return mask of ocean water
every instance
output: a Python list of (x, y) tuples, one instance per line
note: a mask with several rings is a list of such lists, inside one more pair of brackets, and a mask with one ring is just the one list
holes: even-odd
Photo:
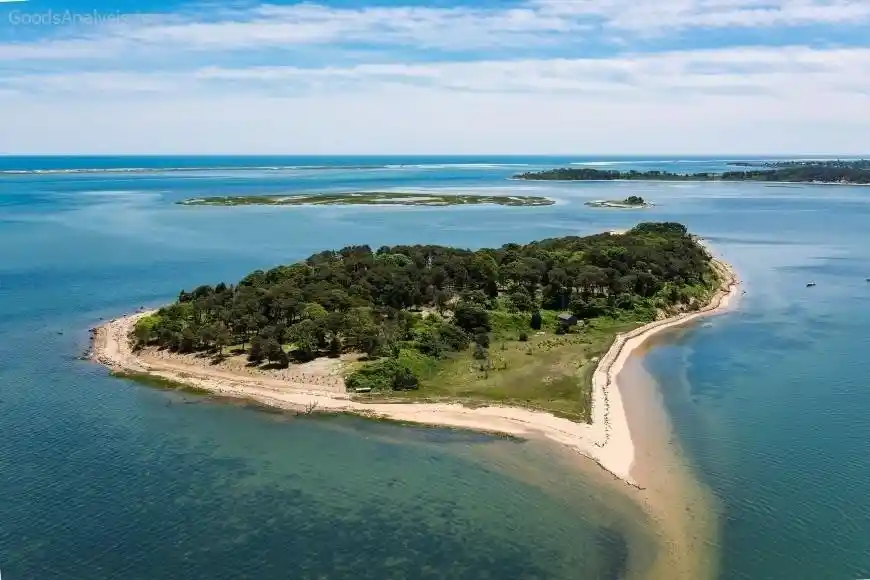
[[(297, 260), (319, 250), (353, 244), (435, 243), (477, 247), (629, 227), (640, 220), (676, 220), (708, 239), (738, 270), (747, 290), (733, 312), (669, 336), (649, 352), (642, 364), (659, 384), (681, 446), (698, 479), (713, 492), (720, 515), (719, 576), (728, 579), (870, 577), (870, 501), (863, 492), (870, 469), (870, 367), (867, 363), (870, 278), (870, 189), (862, 187), (668, 183), (534, 183), (508, 180), (516, 172), (573, 163), (604, 167), (705, 171), (727, 167), (723, 159), (359, 157), (355, 158), (141, 158), (0, 158), (0, 523), (0, 568), (7, 578), (618, 578), (642, 567), (653, 549), (644, 515), (593, 472), (574, 469), (547, 447), (443, 430), (400, 427), (348, 418), (325, 420), (300, 419), (169, 394), (111, 378), (102, 368), (76, 358), (87, 347), (87, 329), (101, 319), (172, 300), (180, 288), (239, 278), (251, 270)], [(508, 193), (552, 196), (556, 205), (535, 208), (185, 207), (173, 202), (195, 196), (372, 190)], [(653, 210), (610, 211), (585, 207), (583, 201), (624, 197), (638, 194), (658, 204)]]

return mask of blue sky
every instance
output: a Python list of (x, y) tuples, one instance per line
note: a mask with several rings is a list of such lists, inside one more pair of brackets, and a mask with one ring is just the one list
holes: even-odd
[(66, 0), (0, 1), (0, 154), (94, 153), (370, 153), (763, 154), (870, 153), (870, 0), (554, 0), (496, 1), (342, 0), (298, 3)]

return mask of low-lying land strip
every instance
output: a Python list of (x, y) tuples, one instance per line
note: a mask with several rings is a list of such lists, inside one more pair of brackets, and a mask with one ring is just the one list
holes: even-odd
[(648, 202), (641, 197), (632, 195), (622, 200), (599, 200), (586, 202), (585, 205), (592, 207), (605, 208), (628, 209), (637, 209), (654, 207), (652, 203)]
[(769, 168), (740, 171), (681, 173), (655, 170), (651, 171), (623, 171), (588, 168), (560, 168), (523, 173), (515, 176), (515, 179), (561, 181), (599, 181), (622, 180), (649, 181), (715, 181), (738, 182), (746, 181), (757, 182), (813, 183), (826, 184), (870, 184), (870, 168), (864, 162), (846, 163), (808, 163), (783, 163), (774, 165)]
[(484, 204), (510, 206), (544, 206), (556, 203), (549, 198), (536, 196), (459, 194), (447, 194), (400, 192), (350, 192), (348, 193), (290, 195), (235, 196), (192, 198), (178, 202), (179, 204), (197, 206), (203, 205), (218, 206), (263, 205), (296, 206), (319, 205), (379, 205), (424, 206), (482, 205)]
[(787, 160), (736, 162), (729, 163), (730, 166), (748, 167), (781, 168), (804, 167), (821, 167), (838, 168), (870, 170), (870, 160), (862, 159), (813, 160), (806, 159), (802, 160)]

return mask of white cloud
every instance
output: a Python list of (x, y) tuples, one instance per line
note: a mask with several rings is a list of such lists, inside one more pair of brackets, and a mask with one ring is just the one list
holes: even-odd
[(497, 47), (518, 49), (572, 47), (583, 46), (587, 42), (624, 42), (624, 33), (655, 33), (693, 28), (750, 28), (818, 24), (823, 25), (870, 24), (870, 0), (530, 0), (524, 4), (509, 8), (441, 8), (400, 6), (349, 8), (335, 8), (315, 4), (261, 5), (246, 9), (224, 9), (216, 13), (205, 10), (174, 14), (124, 15), (106, 18), (107, 23), (81, 27), (45, 26), (37, 29), (45, 34), (37, 42), (0, 44), (0, 59), (76, 59), (137, 54), (278, 49), (291, 52), (309, 46), (347, 46), (372, 45), (455, 51)]
[(804, 24), (826, 26), (822, 39), (837, 41), (837, 25), (870, 23), (870, 0), (531, 0), (512, 8), (440, 8), (399, 6), (332, 8), (315, 4), (269, 5), (131, 18), (88, 27), (29, 29), (35, 40), (0, 43), (0, 99), (3, 111), (16, 111), (0, 120), (0, 152), (199, 152), (203, 153), (464, 152), (781, 152), (858, 151), (870, 126), (870, 47), (814, 48), (803, 46), (748, 47), (728, 46), (713, 50), (632, 51), (640, 34), (665, 46), (677, 46), (681, 30), (781, 27)]
[[(389, 63), (315, 69), (276, 66), (251, 68), (211, 67), (176, 73), (144, 74), (104, 72), (82, 75), (14, 76), (0, 85), (3, 109), (16, 111), (1, 121), (0, 152), (249, 153), (632, 153), (862, 153), (870, 126), (866, 113), (870, 108), (870, 49), (751, 48), (675, 52), (656, 55), (628, 55), (606, 59), (569, 59), (430, 63), (422, 64)], [(708, 74), (704, 67), (737, 67), (741, 72)]]
[[(305, 46), (334, 44), (349, 45), (366, 44), (459, 50), (484, 47), (544, 45), (556, 42), (552, 35), (561, 35), (587, 29), (587, 24), (532, 8), (496, 9), (407, 7), (403, 6), (342, 9), (310, 4), (262, 5), (246, 10), (223, 10), (216, 14), (211, 13), (122, 15), (88, 27), (45, 26), (41, 29), (57, 35), (76, 35), (75, 41), (61, 38), (51, 50), (43, 48), (44, 39), (36, 43), (12, 43), (0, 46), (0, 58), (11, 59), (82, 58), (113, 48), (115, 57), (122, 51), (223, 51), (265, 49), (291, 49)], [(28, 12), (20, 12), (10, 23), (32, 21)], [(53, 48), (70, 48), (67, 52)]]
[(606, 27), (639, 32), (688, 28), (746, 28), (816, 24), (856, 24), (870, 19), (870, 3), (865, 0), (662, 0), (654, 2), (640, 2), (633, 0), (535, 0), (534, 4), (543, 12), (568, 17), (596, 16), (602, 18)]
[(21, 75), (11, 75), (0, 80), (0, 87), (25, 91), (57, 91), (85, 95), (103, 95), (107, 92), (134, 93), (146, 91), (162, 91), (169, 95), (184, 92), (250, 92), (266, 94), (273, 90), (326, 94), (380, 90), (385, 87), (403, 86), (491, 93), (515, 92), (544, 93), (556, 91), (579, 95), (600, 94), (641, 101), (651, 93), (669, 93), (677, 97), (684, 92), (774, 93), (788, 100), (796, 90), (806, 93), (862, 91), (870, 87), (870, 48), (822, 49), (793, 46), (789, 47), (750, 47), (625, 55), (608, 58), (489, 60), (461, 62), (403, 63), (375, 63), (317, 68), (290, 66), (227, 67), (213, 66), (181, 71), (136, 73), (125, 71)]

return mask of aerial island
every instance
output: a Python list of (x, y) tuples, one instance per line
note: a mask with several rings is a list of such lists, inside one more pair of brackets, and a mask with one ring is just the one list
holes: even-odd
[(653, 207), (653, 204), (645, 200), (639, 196), (633, 195), (621, 200), (600, 200), (587, 202), (584, 204), (591, 207), (606, 208), (629, 209), (647, 208)]
[(578, 450), (629, 483), (634, 450), (615, 377), (631, 352), (653, 333), (725, 306), (737, 283), (729, 266), (717, 260), (679, 223), (640, 223), (627, 232), (565, 237), (479, 250), (426, 245), (371, 248), (365, 245), (320, 252), (298, 263), (252, 272), (235, 284), (204, 285), (181, 293), (174, 304), (116, 319), (94, 330), (93, 357), (121, 376), (253, 400), (275, 407), (358, 414), (522, 436), (538, 433)]
[(604, 170), (585, 167), (581, 168), (560, 168), (529, 172), (516, 175), (514, 179), (560, 181), (608, 181), (612, 180), (665, 181), (783, 182), (792, 183), (843, 184), (870, 184), (870, 163), (863, 161), (852, 162), (778, 162), (769, 168), (740, 171), (681, 173), (656, 170), (646, 171), (628, 170), (630, 171)]
[(208, 197), (193, 198), (176, 202), (182, 205), (200, 206), (204, 205), (215, 206), (265, 205), (282, 206), (346, 205), (435, 206), (490, 205), (517, 206), (547, 206), (555, 203), (552, 199), (536, 196), (504, 195), (446, 194), (403, 192), (346, 192), (323, 194), (234, 196)]

